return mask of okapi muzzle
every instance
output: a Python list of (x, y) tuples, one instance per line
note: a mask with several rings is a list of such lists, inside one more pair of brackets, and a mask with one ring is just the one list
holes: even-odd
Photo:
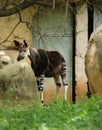
[(19, 55), (17, 58), (17, 62), (18, 61), (22, 60), (26, 57), (20, 54)]

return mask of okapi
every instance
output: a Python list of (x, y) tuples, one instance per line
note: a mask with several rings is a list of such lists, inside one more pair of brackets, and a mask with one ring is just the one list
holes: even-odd
[(43, 96), (44, 81), (44, 77), (53, 77), (56, 85), (56, 94), (58, 95), (60, 87), (61, 87), (61, 82), (60, 84), (59, 76), (61, 76), (62, 81), (64, 88), (64, 100), (67, 101), (67, 93), (68, 87), (66, 74), (67, 72), (67, 68), (65, 60), (61, 54), (59, 52), (55, 51), (46, 51), (42, 49), (36, 49), (29, 46), (28, 45), (25, 40), (23, 42), (25, 43), (21, 43), (15, 40), (14, 41), (15, 45), (19, 48), (19, 54), (17, 58), (17, 61), (23, 60), (26, 56), (28, 56), (31, 62), (31, 67), (34, 72), (35, 76), (37, 79), (38, 90), (40, 93), (40, 99), (43, 104), (44, 99)]

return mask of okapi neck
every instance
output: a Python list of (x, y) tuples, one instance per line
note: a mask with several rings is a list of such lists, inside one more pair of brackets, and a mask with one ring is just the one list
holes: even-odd
[(28, 56), (31, 61), (32, 62), (34, 66), (36, 66), (36, 62), (38, 55), (38, 53), (36, 49), (35, 48), (31, 48), (31, 46), (29, 49), (30, 55)]

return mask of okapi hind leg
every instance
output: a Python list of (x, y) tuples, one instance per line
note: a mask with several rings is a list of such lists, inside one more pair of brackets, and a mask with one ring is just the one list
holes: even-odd
[(67, 75), (67, 67), (65, 62), (64, 62), (62, 67), (62, 71), (61, 76), (64, 89), (64, 100), (67, 101), (68, 88)]
[(45, 76), (44, 75), (40, 75), (39, 80), (37, 80), (38, 90), (40, 93), (40, 98), (42, 105), (44, 101), (43, 91), (44, 85), (44, 78)]
[(58, 99), (59, 95), (60, 87), (61, 89), (61, 84), (59, 79), (59, 75), (56, 75), (54, 78), (54, 79), (56, 86), (56, 99)]

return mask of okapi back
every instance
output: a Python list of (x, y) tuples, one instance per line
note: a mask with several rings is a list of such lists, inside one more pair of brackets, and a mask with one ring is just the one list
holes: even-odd
[(59, 52), (55, 51), (47, 51), (40, 49), (35, 50), (32, 48), (30, 48), (30, 55), (29, 57), (31, 61), (31, 66), (35, 74), (35, 76), (39, 77), (40, 75), (44, 74), (46, 78), (47, 77), (52, 77), (56, 75), (57, 73), (61, 73), (62, 69), (62, 65), (64, 61), (65, 62), (64, 58), (63, 57)]

